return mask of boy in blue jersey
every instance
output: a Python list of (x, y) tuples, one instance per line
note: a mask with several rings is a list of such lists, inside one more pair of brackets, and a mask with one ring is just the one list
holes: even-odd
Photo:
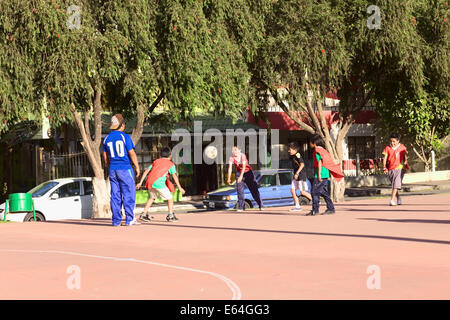
[(117, 114), (112, 117), (110, 130), (112, 130), (104, 140), (103, 145), (103, 156), (106, 166), (109, 166), (109, 176), (111, 187), (111, 199), (110, 201), (112, 213), (112, 222), (113, 226), (120, 226), (122, 219), (121, 210), (123, 205), (126, 217), (125, 226), (137, 225), (134, 214), (136, 195), (134, 175), (130, 160), (132, 161), (136, 169), (136, 175), (140, 176), (140, 170), (136, 154), (134, 150), (135, 146), (130, 136), (124, 132), (125, 128), (125, 122), (121, 114)]

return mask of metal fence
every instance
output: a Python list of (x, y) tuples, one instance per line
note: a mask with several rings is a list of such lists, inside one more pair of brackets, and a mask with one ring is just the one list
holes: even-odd
[(37, 183), (39, 183), (48, 180), (72, 177), (78, 177), (93, 176), (93, 172), (86, 153), (85, 152), (73, 153), (56, 154), (53, 152), (49, 152), (41, 151), (39, 157), (40, 162)]
[(381, 157), (376, 159), (351, 159), (343, 161), (343, 171), (345, 176), (363, 176), (374, 175), (383, 173), (383, 160)]

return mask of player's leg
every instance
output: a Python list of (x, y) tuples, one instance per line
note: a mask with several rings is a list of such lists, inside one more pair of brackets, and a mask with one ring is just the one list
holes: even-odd
[(238, 197), (238, 206), (237, 208), (239, 211), (244, 210), (245, 199), (244, 198), (244, 192), (245, 186), (243, 181), (239, 183), (238, 181), (237, 183), (238, 177), (237, 175), (236, 180), (236, 185)]
[(311, 194), (312, 198), (312, 208), (311, 212), (306, 215), (310, 215), (308, 216), (317, 215), (319, 212), (319, 204), (321, 192), (322, 191), (318, 188), (320, 187), (319, 182), (316, 177), (313, 181), (312, 186)]
[(294, 208), (290, 209), (290, 211), (301, 211), (301, 208), (299, 198), (297, 195), (296, 191), (299, 189), (299, 181), (298, 181), (294, 179), (291, 183), (291, 194), (292, 194), (295, 206)]
[(311, 201), (312, 201), (312, 199), (311, 195), (308, 191), (307, 192), (308, 188), (306, 181), (300, 181), (299, 183), (300, 187), (300, 191), (301, 195), (302, 195)]
[(328, 182), (329, 182), (328, 179), (323, 179), (321, 183), (322, 185), (320, 189), (321, 189), (321, 195), (324, 199), (326, 203), (327, 207), (327, 210), (323, 213), (326, 214), (334, 214), (335, 212), (335, 208), (332, 200), (329, 193)]
[(396, 184), (395, 178), (395, 174), (396, 174), (395, 170), (389, 170), (388, 172), (388, 176), (391, 183), (392, 190), (391, 195), (390, 205), (393, 206), (397, 205), (396, 200), (395, 202), (396, 197), (397, 189), (396, 191), (395, 182)]
[(156, 198), (155, 192), (150, 189), (148, 189), (149, 198), (146, 203), (144, 209), (144, 210), (140, 217), (141, 220), (150, 221), (150, 216), (149, 218), (148, 212), (151, 207), (153, 203)]
[(112, 222), (113, 226), (119, 226), (122, 220), (121, 210), (122, 206), (122, 195), (121, 195), (119, 182), (117, 176), (117, 171), (112, 169), (109, 173), (109, 177), (111, 189), (110, 199), (110, 203), (112, 214)]
[(245, 173), (244, 174), (243, 182), (247, 185), (251, 193), (253, 198), (258, 205), (258, 206), (261, 210), (263, 208), (263, 204), (260, 195), (259, 189), (252, 171), (249, 171)]
[(125, 210), (126, 220), (126, 225), (135, 224), (136, 222), (134, 213), (136, 200), (136, 193), (135, 182), (133, 172), (130, 168), (129, 170), (118, 170), (120, 187), (122, 193), (124, 210)]

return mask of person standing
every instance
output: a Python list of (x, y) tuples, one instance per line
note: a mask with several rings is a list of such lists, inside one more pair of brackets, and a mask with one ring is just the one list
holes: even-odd
[(302, 209), (300, 205), (299, 197), (297, 196), (296, 191), (299, 190), (301, 195), (302, 195), (311, 201), (312, 197), (308, 191), (308, 186), (306, 182), (307, 177), (305, 165), (303, 159), (300, 154), (298, 144), (294, 142), (290, 142), (288, 146), (288, 152), (290, 156), (291, 161), (294, 172), (294, 178), (291, 184), (291, 191), (295, 204), (295, 208), (293, 208), (289, 211), (301, 211)]
[(402, 204), (400, 196), (399, 191), (402, 187), (402, 180), (404, 175), (404, 171), (409, 169), (407, 158), (407, 149), (404, 145), (400, 143), (398, 135), (394, 133), (390, 137), (390, 144), (384, 149), (383, 154), (384, 155), (383, 162), (383, 171), (388, 174), (392, 187), (392, 191), (390, 203), (391, 206), (400, 205)]
[(229, 164), (227, 184), (231, 184), (232, 165), (236, 166), (236, 184), (238, 196), (238, 206), (237, 211), (240, 212), (245, 209), (245, 200), (244, 196), (245, 184), (249, 189), (253, 198), (259, 206), (259, 210), (262, 211), (263, 210), (263, 206), (258, 187), (251, 167), (248, 162), (247, 158), (236, 145), (232, 150), (232, 155), (229, 159)]
[(319, 214), (319, 205), (320, 197), (323, 197), (327, 205), (327, 209), (323, 214), (335, 214), (335, 208), (328, 189), (330, 174), (339, 182), (344, 177), (340, 165), (341, 164), (335, 164), (331, 156), (325, 148), (323, 140), (318, 134), (312, 136), (310, 143), (310, 147), (314, 149), (313, 156), (315, 176), (312, 186), (312, 192), (311, 192), (313, 203), (311, 212), (306, 215), (309, 216), (314, 216)]
[(125, 128), (125, 120), (121, 114), (117, 114), (112, 117), (110, 129), (112, 130), (105, 138), (103, 144), (103, 158), (106, 166), (109, 167), (109, 176), (111, 187), (111, 199), (110, 201), (112, 213), (112, 226), (120, 226), (122, 219), (121, 211), (123, 206), (125, 213), (125, 226), (137, 225), (134, 213), (136, 198), (136, 193), (134, 175), (130, 160), (133, 164), (136, 170), (136, 175), (140, 176), (140, 168), (134, 148), (134, 144), (130, 136), (124, 132)]

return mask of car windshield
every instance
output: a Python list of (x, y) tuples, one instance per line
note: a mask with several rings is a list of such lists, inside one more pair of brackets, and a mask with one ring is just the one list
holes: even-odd
[(51, 189), (57, 185), (58, 185), (58, 182), (50, 181), (49, 181), (41, 184), (30, 190), (28, 193), (32, 193), (32, 197), (35, 198), (41, 197), (44, 195)]

